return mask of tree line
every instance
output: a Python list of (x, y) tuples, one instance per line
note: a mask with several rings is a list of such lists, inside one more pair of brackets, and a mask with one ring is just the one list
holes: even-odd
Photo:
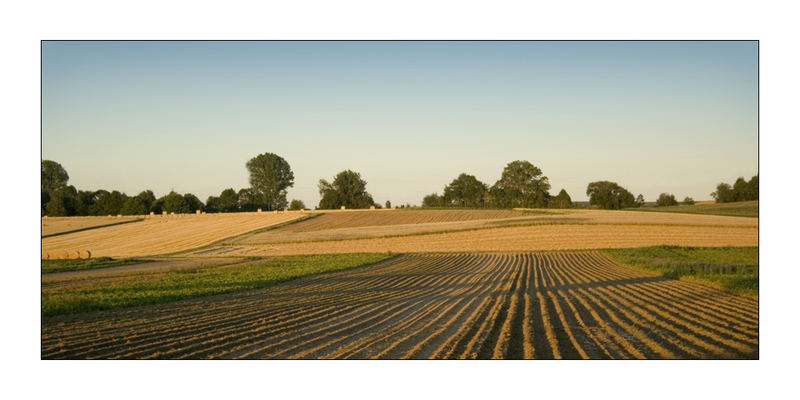
[[(41, 203), (41, 215), (58, 216), (87, 215), (142, 215), (150, 212), (157, 213), (231, 212), (265, 210), (298, 210), (307, 208), (303, 202), (295, 199), (287, 202), (287, 189), (294, 185), (294, 175), (288, 162), (277, 154), (263, 153), (252, 158), (245, 165), (248, 171), (250, 187), (237, 190), (230, 188), (224, 189), (219, 196), (209, 196), (204, 203), (191, 193), (180, 194), (173, 191), (157, 199), (151, 190), (145, 190), (132, 197), (115, 190), (82, 191), (68, 184), (69, 174), (57, 161), (42, 160)], [(442, 194), (433, 193), (422, 198), (422, 207), (509, 208), (569, 208), (575, 206), (567, 192), (562, 188), (554, 197), (549, 192), (551, 185), (541, 169), (528, 161), (516, 160), (507, 164), (498, 180), (491, 186), (466, 173), (462, 173), (443, 188)], [(359, 173), (348, 169), (340, 172), (330, 182), (321, 178), (317, 186), (321, 197), (317, 209), (337, 209), (343, 206), (349, 209), (382, 208), (366, 190), (367, 183)], [(636, 197), (619, 183), (608, 181), (596, 181), (588, 184), (586, 192), (590, 205), (605, 209), (618, 209), (640, 207), (646, 202), (641, 194)], [(720, 183), (711, 195), (719, 202), (758, 200), (758, 175), (748, 182), (741, 177), (732, 185)], [(674, 195), (663, 192), (656, 201), (657, 206), (678, 205)], [(694, 204), (694, 199), (686, 197), (683, 204)], [(385, 207), (391, 207), (391, 202), (386, 200)]]
[(759, 194), (758, 179), (758, 175), (754, 175), (749, 181), (745, 181), (744, 177), (740, 177), (734, 182), (733, 186), (724, 182), (717, 185), (716, 190), (710, 194), (714, 198), (717, 203), (721, 203), (758, 200)]

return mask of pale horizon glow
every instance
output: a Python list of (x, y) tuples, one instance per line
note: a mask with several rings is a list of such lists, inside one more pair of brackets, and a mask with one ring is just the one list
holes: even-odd
[(296, 179), (287, 197), (303, 200), (312, 209), (319, 201), (317, 183), (347, 168), (361, 173), (377, 203), (420, 204), (424, 195), (438, 192), (463, 171), (492, 186), (508, 162), (525, 159), (541, 168), (552, 184), (552, 195), (565, 188), (574, 200), (585, 201), (588, 182), (611, 179), (651, 202), (663, 191), (704, 201), (719, 181), (731, 183), (741, 175), (747, 179), (758, 173), (758, 42), (148, 42), (45, 42), (42, 46), (42, 157), (62, 164), (79, 190), (120, 190), (132, 196), (148, 188), (160, 197), (171, 190), (195, 194), (203, 201), (229, 187), (237, 190), (249, 186), (245, 162), (259, 153), (274, 152), (289, 161)]

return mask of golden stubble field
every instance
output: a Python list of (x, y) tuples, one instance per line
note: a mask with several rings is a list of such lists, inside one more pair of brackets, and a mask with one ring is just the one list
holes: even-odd
[(300, 212), (292, 212), (274, 213), (270, 212), (258, 213), (253, 213), (160, 215), (144, 217), (142, 221), (81, 231), (42, 239), (42, 252), (57, 254), (65, 251), (90, 250), (93, 257), (103, 256), (120, 257), (147, 256), (172, 253), (207, 245), (221, 239), (242, 234), (300, 218), (307, 214)]
[(198, 256), (257, 256), (365, 252), (430, 252), (523, 251), (633, 247), (657, 245), (706, 246), (758, 246), (758, 218), (689, 214), (593, 210), (548, 210), (537, 213), (505, 210), (349, 210), (321, 212), (317, 217), (259, 232), (252, 232), (307, 216), (312, 212), (255, 213), (149, 216), (142, 221), (81, 231), (42, 239), (43, 252), (54, 253), (87, 249), (95, 256), (127, 257), (166, 254), (200, 248), (216, 242), (216, 247), (200, 249), (191, 255)]

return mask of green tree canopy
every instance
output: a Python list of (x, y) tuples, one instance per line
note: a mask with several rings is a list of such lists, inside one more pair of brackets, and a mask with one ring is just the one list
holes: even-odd
[(151, 209), (156, 200), (154, 193), (150, 190), (144, 190), (136, 196), (142, 204), (146, 211), (145, 214), (151, 211)]
[(301, 210), (306, 209), (306, 207), (302, 200), (292, 199), (289, 206), (289, 210)]
[(561, 189), (557, 196), (550, 199), (549, 206), (553, 208), (569, 208), (573, 205), (571, 199), (565, 189)]
[(191, 212), (190, 207), (185, 198), (185, 197), (173, 191), (162, 198), (163, 204), (163, 211), (170, 213), (187, 213)]
[(90, 209), (90, 215), (119, 215), (123, 206), (128, 197), (125, 194), (115, 190), (111, 192), (103, 190), (99, 190), (95, 192), (95, 202)]
[(237, 192), (232, 188), (227, 189), (223, 190), (218, 198), (217, 204), (216, 204), (218, 211), (223, 212), (233, 212), (238, 210), (239, 200), (239, 196)]
[(49, 216), (69, 216), (76, 215), (78, 208), (78, 191), (72, 186), (64, 186), (62, 187), (51, 191), (49, 200), (45, 207), (45, 214)]
[(492, 187), (490, 192), (495, 206), (502, 208), (524, 207), (527, 208), (540, 208), (546, 206), (549, 195), (550, 184), (547, 177), (542, 175), (542, 171), (537, 167), (527, 161), (522, 161), (518, 160), (509, 163), (504, 169), (501, 178)]
[(735, 201), (735, 193), (729, 184), (725, 183), (721, 183), (716, 186), (716, 191), (711, 193), (711, 195), (717, 203), (722, 203), (731, 202)]
[(635, 203), (635, 207), (640, 207), (644, 205), (645, 201), (645, 200), (642, 194), (639, 194), (636, 198)]
[(261, 199), (257, 202), (264, 205), (267, 210), (273, 210), (285, 208), (287, 204), (286, 195), (286, 188), (293, 186), (293, 173), (287, 161), (275, 154), (271, 153), (263, 153), (249, 160), (246, 164), (246, 166), (250, 174), (250, 184), (254, 195)]
[(237, 193), (238, 203), (238, 209), (242, 211), (255, 211), (259, 208), (265, 209), (266, 205), (263, 202), (263, 197), (258, 194), (251, 188), (243, 188)]
[(49, 160), (41, 160), (41, 189), (48, 192), (52, 195), (54, 191), (61, 189), (67, 186), (69, 176), (66, 170), (57, 162)]
[(444, 207), (444, 198), (436, 193), (432, 193), (424, 197), (422, 203), (422, 207)]
[(445, 206), (468, 207), (482, 207), (486, 205), (486, 199), (488, 188), (486, 184), (478, 180), (475, 176), (462, 173), (448, 185), (444, 189), (443, 197)]
[(194, 213), (198, 210), (203, 211), (204, 205), (201, 200), (191, 193), (187, 193), (183, 195), (185, 199), (189, 209), (189, 213)]
[(588, 184), (586, 193), (590, 198), (590, 205), (596, 205), (604, 209), (619, 209), (629, 207), (634, 207), (636, 203), (633, 195), (627, 190), (619, 185), (615, 182), (605, 181), (596, 181)]
[(149, 208), (146, 207), (139, 196), (135, 196), (133, 197), (129, 197), (124, 203), (120, 211), (120, 214), (125, 215), (143, 215), (148, 213)]
[(678, 203), (674, 195), (673, 194), (665, 193), (661, 193), (657, 199), (656, 203), (658, 207), (665, 206), (674, 206), (678, 205)]
[(695, 203), (695, 202), (692, 197), (687, 196), (683, 201), (683, 204), (686, 205), (694, 205)]
[(318, 187), (321, 197), (318, 209), (336, 209), (342, 206), (353, 209), (366, 208), (375, 205), (373, 198), (366, 190), (366, 181), (362, 179), (360, 173), (349, 170), (345, 170), (336, 175), (331, 183), (321, 178)]

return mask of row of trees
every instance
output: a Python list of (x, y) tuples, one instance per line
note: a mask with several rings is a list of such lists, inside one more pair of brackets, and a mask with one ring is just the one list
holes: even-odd
[(750, 181), (746, 181), (743, 177), (739, 177), (732, 186), (726, 183), (722, 183), (718, 184), (715, 191), (711, 193), (711, 195), (717, 203), (758, 200), (759, 196), (758, 175), (751, 177)]
[(504, 169), (500, 179), (490, 187), (472, 175), (462, 173), (449, 184), (444, 187), (442, 196), (436, 193), (425, 196), (422, 202), (423, 207), (451, 207), (540, 208), (544, 207), (567, 208), (572, 206), (572, 201), (566, 191), (562, 189), (557, 196), (553, 197), (548, 192), (551, 187), (548, 178), (542, 174), (541, 169), (526, 161), (517, 160), (509, 163)]

